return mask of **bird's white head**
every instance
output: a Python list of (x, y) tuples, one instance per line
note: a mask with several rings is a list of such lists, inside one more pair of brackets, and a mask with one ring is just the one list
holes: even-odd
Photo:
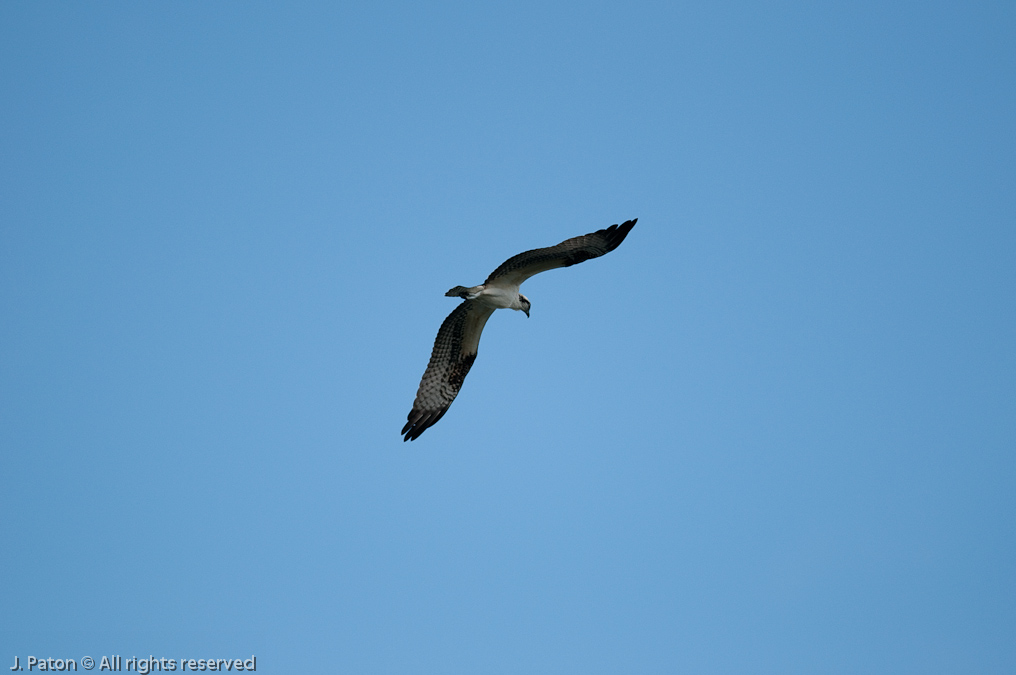
[(530, 315), (531, 301), (525, 296), (519, 293), (518, 303), (520, 306), (516, 308), (524, 312), (528, 318)]

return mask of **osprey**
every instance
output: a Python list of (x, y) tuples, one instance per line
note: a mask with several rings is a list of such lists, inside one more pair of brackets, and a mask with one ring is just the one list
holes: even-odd
[(408, 421), (401, 431), (405, 441), (414, 440), (443, 417), (454, 400), (476, 357), (480, 336), (486, 322), (496, 309), (505, 308), (524, 312), (528, 318), (531, 303), (519, 290), (520, 285), (531, 276), (555, 268), (571, 266), (606, 254), (619, 246), (637, 222), (633, 219), (589, 234), (571, 238), (555, 246), (527, 251), (510, 258), (493, 271), (482, 285), (471, 287), (456, 286), (444, 294), (449, 297), (460, 297), (465, 299), (443, 322), (438, 332), (428, 366), (422, 378)]

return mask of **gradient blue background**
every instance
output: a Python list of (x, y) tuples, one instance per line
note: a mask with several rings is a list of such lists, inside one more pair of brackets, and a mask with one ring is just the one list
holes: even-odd
[[(1016, 7), (1010, 2), (378, 4), (4, 2), (0, 9), (0, 637), (4, 668), (17, 656), (258, 657), (259, 671), (282, 673), (1011, 673), (1016, 671)], [(508, 256), (638, 216), (638, 227), (610, 256), (531, 279), (532, 318), (501, 311), (487, 325), (477, 362), (448, 416), (411, 445), (399, 437), (454, 284), (476, 284)]]

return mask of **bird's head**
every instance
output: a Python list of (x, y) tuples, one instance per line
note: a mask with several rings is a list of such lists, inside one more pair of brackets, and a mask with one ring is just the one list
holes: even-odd
[(526, 314), (527, 318), (530, 316), (531, 303), (528, 298), (520, 293), (519, 298), (520, 309)]

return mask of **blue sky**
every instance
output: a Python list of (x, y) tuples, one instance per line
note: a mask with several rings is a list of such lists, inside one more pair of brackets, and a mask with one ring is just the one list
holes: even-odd
[[(1016, 11), (1011, 3), (411, 3), (7, 3), (0, 6), (0, 451), (0, 643), (5, 666), (17, 656), (249, 658), (264, 672), (437, 673), (1010, 673), (1016, 670), (1016, 135)], [(638, 226), (610, 256), (529, 280), (532, 317), (499, 311), (487, 325), (477, 361), (449, 414), (413, 444), (399, 438), (452, 286), (477, 284), (506, 257), (638, 216)]]

